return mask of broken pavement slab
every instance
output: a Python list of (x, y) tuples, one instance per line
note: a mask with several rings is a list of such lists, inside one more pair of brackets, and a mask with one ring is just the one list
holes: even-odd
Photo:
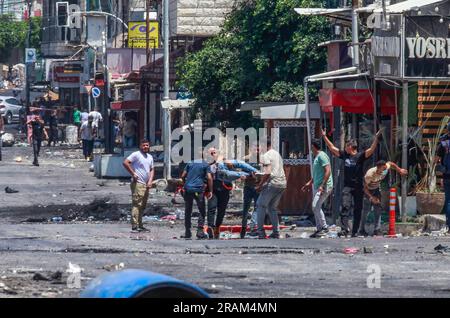
[(444, 215), (434, 215), (428, 214), (421, 217), (420, 216), (420, 221), (423, 225), (422, 231), (424, 232), (428, 232), (439, 231), (446, 227), (446, 216)]

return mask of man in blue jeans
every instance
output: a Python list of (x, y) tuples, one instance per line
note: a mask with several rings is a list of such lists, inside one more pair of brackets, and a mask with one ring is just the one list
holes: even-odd
[(443, 173), (443, 184), (445, 192), (445, 202), (444, 211), (446, 215), (446, 222), (448, 230), (447, 234), (450, 234), (450, 123), (448, 123), (447, 128), (447, 134), (440, 137), (440, 144), (437, 153), (438, 159), (441, 164), (441, 170)]

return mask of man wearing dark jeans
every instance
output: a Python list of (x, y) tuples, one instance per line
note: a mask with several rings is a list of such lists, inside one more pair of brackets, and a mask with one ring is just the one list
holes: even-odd
[(440, 137), (440, 144), (437, 153), (438, 158), (437, 158), (440, 163), (440, 169), (443, 174), (443, 185), (445, 193), (445, 201), (444, 212), (446, 215), (446, 222), (448, 229), (448, 234), (450, 234), (450, 122), (447, 126), (447, 134)]
[(82, 123), (80, 130), (80, 134), (82, 141), (83, 150), (83, 154), (86, 160), (92, 160), (93, 147), (95, 135), (95, 128), (93, 125), (93, 117), (89, 116), (87, 121)]
[[(340, 216), (341, 218), (341, 229), (340, 236), (346, 236), (350, 234), (349, 217), (353, 205), (353, 224), (351, 232), (352, 237), (358, 236), (358, 230), (360, 226), (364, 194), (363, 180), (364, 174), (364, 164), (365, 160), (372, 156), (378, 144), (378, 139), (381, 134), (381, 130), (377, 132), (377, 133), (370, 148), (363, 151), (358, 152), (358, 146), (356, 140), (350, 140), (345, 143), (345, 151), (339, 150), (327, 137), (325, 130), (322, 130), (322, 136), (327, 146), (333, 155), (344, 161), (344, 187), (342, 191), (342, 203)], [(363, 232), (359, 234), (367, 237), (367, 233)]]
[(196, 237), (199, 239), (204, 239), (208, 237), (203, 231), (206, 215), (205, 190), (205, 181), (207, 181), (208, 187), (208, 191), (206, 191), (206, 198), (211, 199), (212, 195), (213, 181), (209, 165), (206, 161), (200, 160), (194, 160), (187, 164), (181, 176), (184, 182), (185, 217), (185, 233), (184, 238), (189, 239), (192, 237), (191, 230), (192, 225), (191, 221), (193, 206), (193, 202), (195, 199), (200, 215), (198, 221), (197, 232)]
[(41, 117), (38, 115), (26, 123), (32, 126), (32, 140), (33, 152), (34, 156), (33, 165), (38, 166), (39, 166), (38, 159), (40, 151), (42, 140), (44, 136), (47, 140), (48, 138), (47, 134), (44, 128), (44, 122)]
[[(220, 227), (222, 224), (230, 197), (230, 191), (232, 190), (233, 186), (232, 182), (239, 178), (245, 178), (251, 173), (256, 172), (256, 169), (243, 162), (235, 160), (225, 160), (219, 157), (217, 150), (211, 147), (208, 151), (213, 160), (213, 161), (210, 165), (211, 173), (213, 176), (213, 190), (212, 197), (208, 201), (207, 207), (208, 211), (208, 235), (218, 240), (220, 232)], [(246, 172), (233, 171), (233, 169), (241, 169)], [(211, 223), (214, 218), (216, 216), (215, 224)]]

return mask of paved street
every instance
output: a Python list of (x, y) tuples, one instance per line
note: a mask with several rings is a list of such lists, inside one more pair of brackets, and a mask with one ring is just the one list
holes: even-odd
[[(68, 263), (76, 264), (83, 268), (82, 288), (98, 275), (117, 268), (138, 268), (165, 274), (199, 285), (215, 297), (449, 297), (450, 255), (433, 250), (437, 245), (450, 246), (450, 237), (428, 237), (332, 239), (301, 239), (302, 233), (311, 229), (301, 228), (283, 231), (281, 240), (228, 240), (186, 241), (178, 238), (183, 232), (183, 222), (152, 221), (147, 223), (152, 232), (145, 234), (131, 234), (126, 218), (129, 208), (129, 186), (121, 180), (97, 180), (88, 170), (90, 164), (80, 159), (80, 150), (51, 149), (44, 147), (40, 167), (31, 166), (31, 147), (4, 148), (4, 159), (0, 164), (0, 260), (0, 297), (77, 297), (81, 290), (68, 288), (66, 283)], [(111, 206), (123, 215), (116, 221), (107, 221), (96, 218), (88, 219), (88, 215), (79, 214), (75, 222), (72, 214), (85, 208), (96, 198), (110, 197), (115, 202)], [(172, 210), (183, 205), (171, 205), (171, 197), (164, 193), (151, 198), (148, 213), (161, 212), (164, 206)], [(377, 264), (381, 271), (381, 288), (367, 288), (368, 266)], [(47, 222), (51, 218), (61, 214), (65, 220), (61, 223)], [(2, 190), (8, 185), (20, 192), (8, 195)], [(344, 253), (345, 248), (357, 248), (355, 255)], [(237, 224), (239, 219), (227, 218), (226, 223)], [(50, 278), (58, 271), (62, 272), (62, 278)], [(25, 159), (20, 163), (13, 161), (18, 155)]]

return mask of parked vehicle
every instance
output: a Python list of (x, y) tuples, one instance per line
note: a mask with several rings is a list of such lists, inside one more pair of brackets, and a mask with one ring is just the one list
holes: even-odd
[(14, 121), (12, 120), (18, 121), (20, 117), (20, 113), (23, 108), (23, 107), (17, 99), (13, 96), (0, 96), (0, 115), (3, 117), (6, 124), (10, 124)]

